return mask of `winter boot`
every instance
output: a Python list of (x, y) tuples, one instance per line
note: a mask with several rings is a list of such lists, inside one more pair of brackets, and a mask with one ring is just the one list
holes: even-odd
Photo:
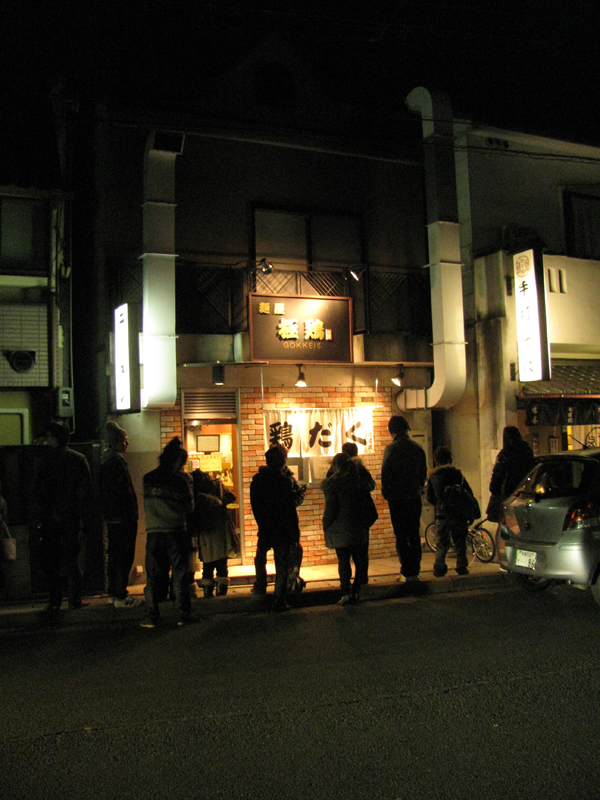
[(216, 586), (216, 592), (217, 596), (224, 596), (227, 594), (230, 581), (229, 577), (225, 577), (217, 576), (215, 580)]
[(209, 598), (213, 597), (214, 593), (214, 582), (212, 579), (204, 578), (201, 580), (201, 584), (205, 598)]

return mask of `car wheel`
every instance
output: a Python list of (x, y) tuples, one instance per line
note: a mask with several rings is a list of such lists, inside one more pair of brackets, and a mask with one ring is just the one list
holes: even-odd
[(551, 579), (518, 573), (514, 573), (517, 580), (521, 585), (522, 587), (531, 592), (537, 592), (545, 590), (551, 585)]

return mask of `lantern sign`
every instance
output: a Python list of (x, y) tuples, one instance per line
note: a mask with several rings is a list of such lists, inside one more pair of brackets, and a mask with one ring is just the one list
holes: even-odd
[(541, 250), (530, 249), (513, 255), (519, 374), (520, 382), (550, 380), (550, 356), (549, 351), (543, 267), (543, 258)]
[(124, 304), (114, 310), (114, 349), (115, 407), (116, 411), (140, 411), (139, 349), (138, 319), (136, 306)]

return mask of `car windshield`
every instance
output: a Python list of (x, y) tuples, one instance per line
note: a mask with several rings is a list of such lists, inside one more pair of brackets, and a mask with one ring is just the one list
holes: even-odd
[(529, 494), (539, 497), (557, 497), (573, 495), (592, 488), (598, 481), (598, 463), (592, 459), (558, 458), (543, 461), (535, 466), (534, 468), (516, 489), (514, 494)]

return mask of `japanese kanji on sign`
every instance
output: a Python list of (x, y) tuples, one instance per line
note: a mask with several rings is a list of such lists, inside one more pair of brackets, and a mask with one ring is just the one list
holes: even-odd
[(348, 363), (352, 361), (352, 332), (351, 299), (339, 297), (317, 297), (250, 294), (250, 335), (252, 360), (268, 361), (278, 363), (293, 362)]
[(546, 316), (546, 310), (543, 272), (540, 268), (543, 263), (543, 255), (531, 249), (513, 255), (515, 290), (515, 296), (519, 373), (519, 378), (521, 382), (547, 380), (550, 376), (550, 364)]
[(373, 431), (373, 406), (342, 409), (281, 409), (264, 411), (265, 449), (277, 443), (285, 446), (291, 457), (310, 457), (333, 456), (340, 451), (344, 442), (353, 442), (357, 445), (359, 454), (372, 453), (374, 448)]

